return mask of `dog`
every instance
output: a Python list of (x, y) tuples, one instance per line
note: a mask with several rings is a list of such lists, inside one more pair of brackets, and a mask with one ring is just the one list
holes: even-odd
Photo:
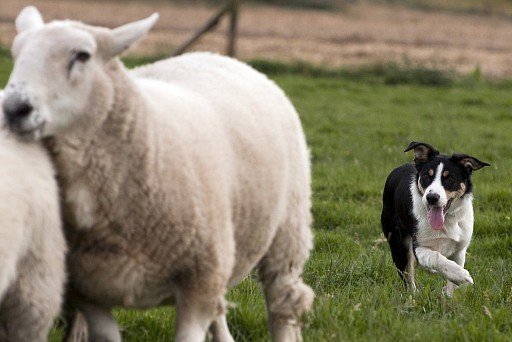
[(449, 282), (442, 290), (450, 297), (458, 285), (475, 283), (469, 272), (464, 268), (466, 251), (472, 236), (474, 220), (472, 201), (473, 188), (471, 180), (472, 172), (491, 165), (466, 154), (457, 154), (447, 155), (441, 154), (430, 144), (419, 142), (411, 142), (404, 152), (414, 150), (414, 161), (403, 165), (393, 170), (387, 178), (383, 193), (383, 205), (381, 217), (381, 225), (390, 247), (393, 261), (405, 286), (416, 290), (414, 275), (415, 262), (432, 272), (442, 274)]

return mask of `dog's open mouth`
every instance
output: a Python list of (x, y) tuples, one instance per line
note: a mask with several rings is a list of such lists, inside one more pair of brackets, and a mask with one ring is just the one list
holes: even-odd
[(439, 206), (427, 205), (427, 217), (430, 224), (434, 230), (442, 230), (444, 226), (445, 215), (450, 207), (452, 202), (452, 199), (450, 199), (444, 207)]

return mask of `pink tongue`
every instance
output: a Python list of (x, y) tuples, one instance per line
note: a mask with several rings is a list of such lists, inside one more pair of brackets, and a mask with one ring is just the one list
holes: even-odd
[(431, 209), (428, 215), (428, 218), (429, 222), (434, 230), (442, 230), (444, 225), (443, 207), (431, 207)]

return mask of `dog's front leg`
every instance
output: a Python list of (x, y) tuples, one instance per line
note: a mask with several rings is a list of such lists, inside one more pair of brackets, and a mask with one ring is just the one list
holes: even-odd
[[(452, 260), (462, 267), (464, 267), (466, 254), (467, 246), (462, 249), (457, 251), (450, 259)], [(452, 282), (448, 280), (447, 284), (443, 289), (443, 291), (447, 296), (452, 297), (454, 291), (458, 286)]]
[(444, 275), (446, 279), (458, 285), (466, 283), (473, 284), (473, 280), (468, 271), (454, 261), (448, 259), (438, 252), (424, 247), (417, 247), (415, 251), (419, 264), (428, 269), (436, 271)]

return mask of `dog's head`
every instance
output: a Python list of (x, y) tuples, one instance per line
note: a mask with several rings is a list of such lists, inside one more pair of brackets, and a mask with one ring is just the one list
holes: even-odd
[(453, 202), (456, 201), (472, 191), (471, 175), (473, 171), (478, 170), (490, 164), (481, 161), (474, 157), (464, 154), (442, 155), (430, 144), (419, 142), (411, 142), (404, 152), (414, 150), (414, 163), (417, 170), (416, 179), (416, 185), (422, 196), (422, 202), (427, 207), (428, 219), (433, 229), (439, 230), (443, 228), (445, 216)]

